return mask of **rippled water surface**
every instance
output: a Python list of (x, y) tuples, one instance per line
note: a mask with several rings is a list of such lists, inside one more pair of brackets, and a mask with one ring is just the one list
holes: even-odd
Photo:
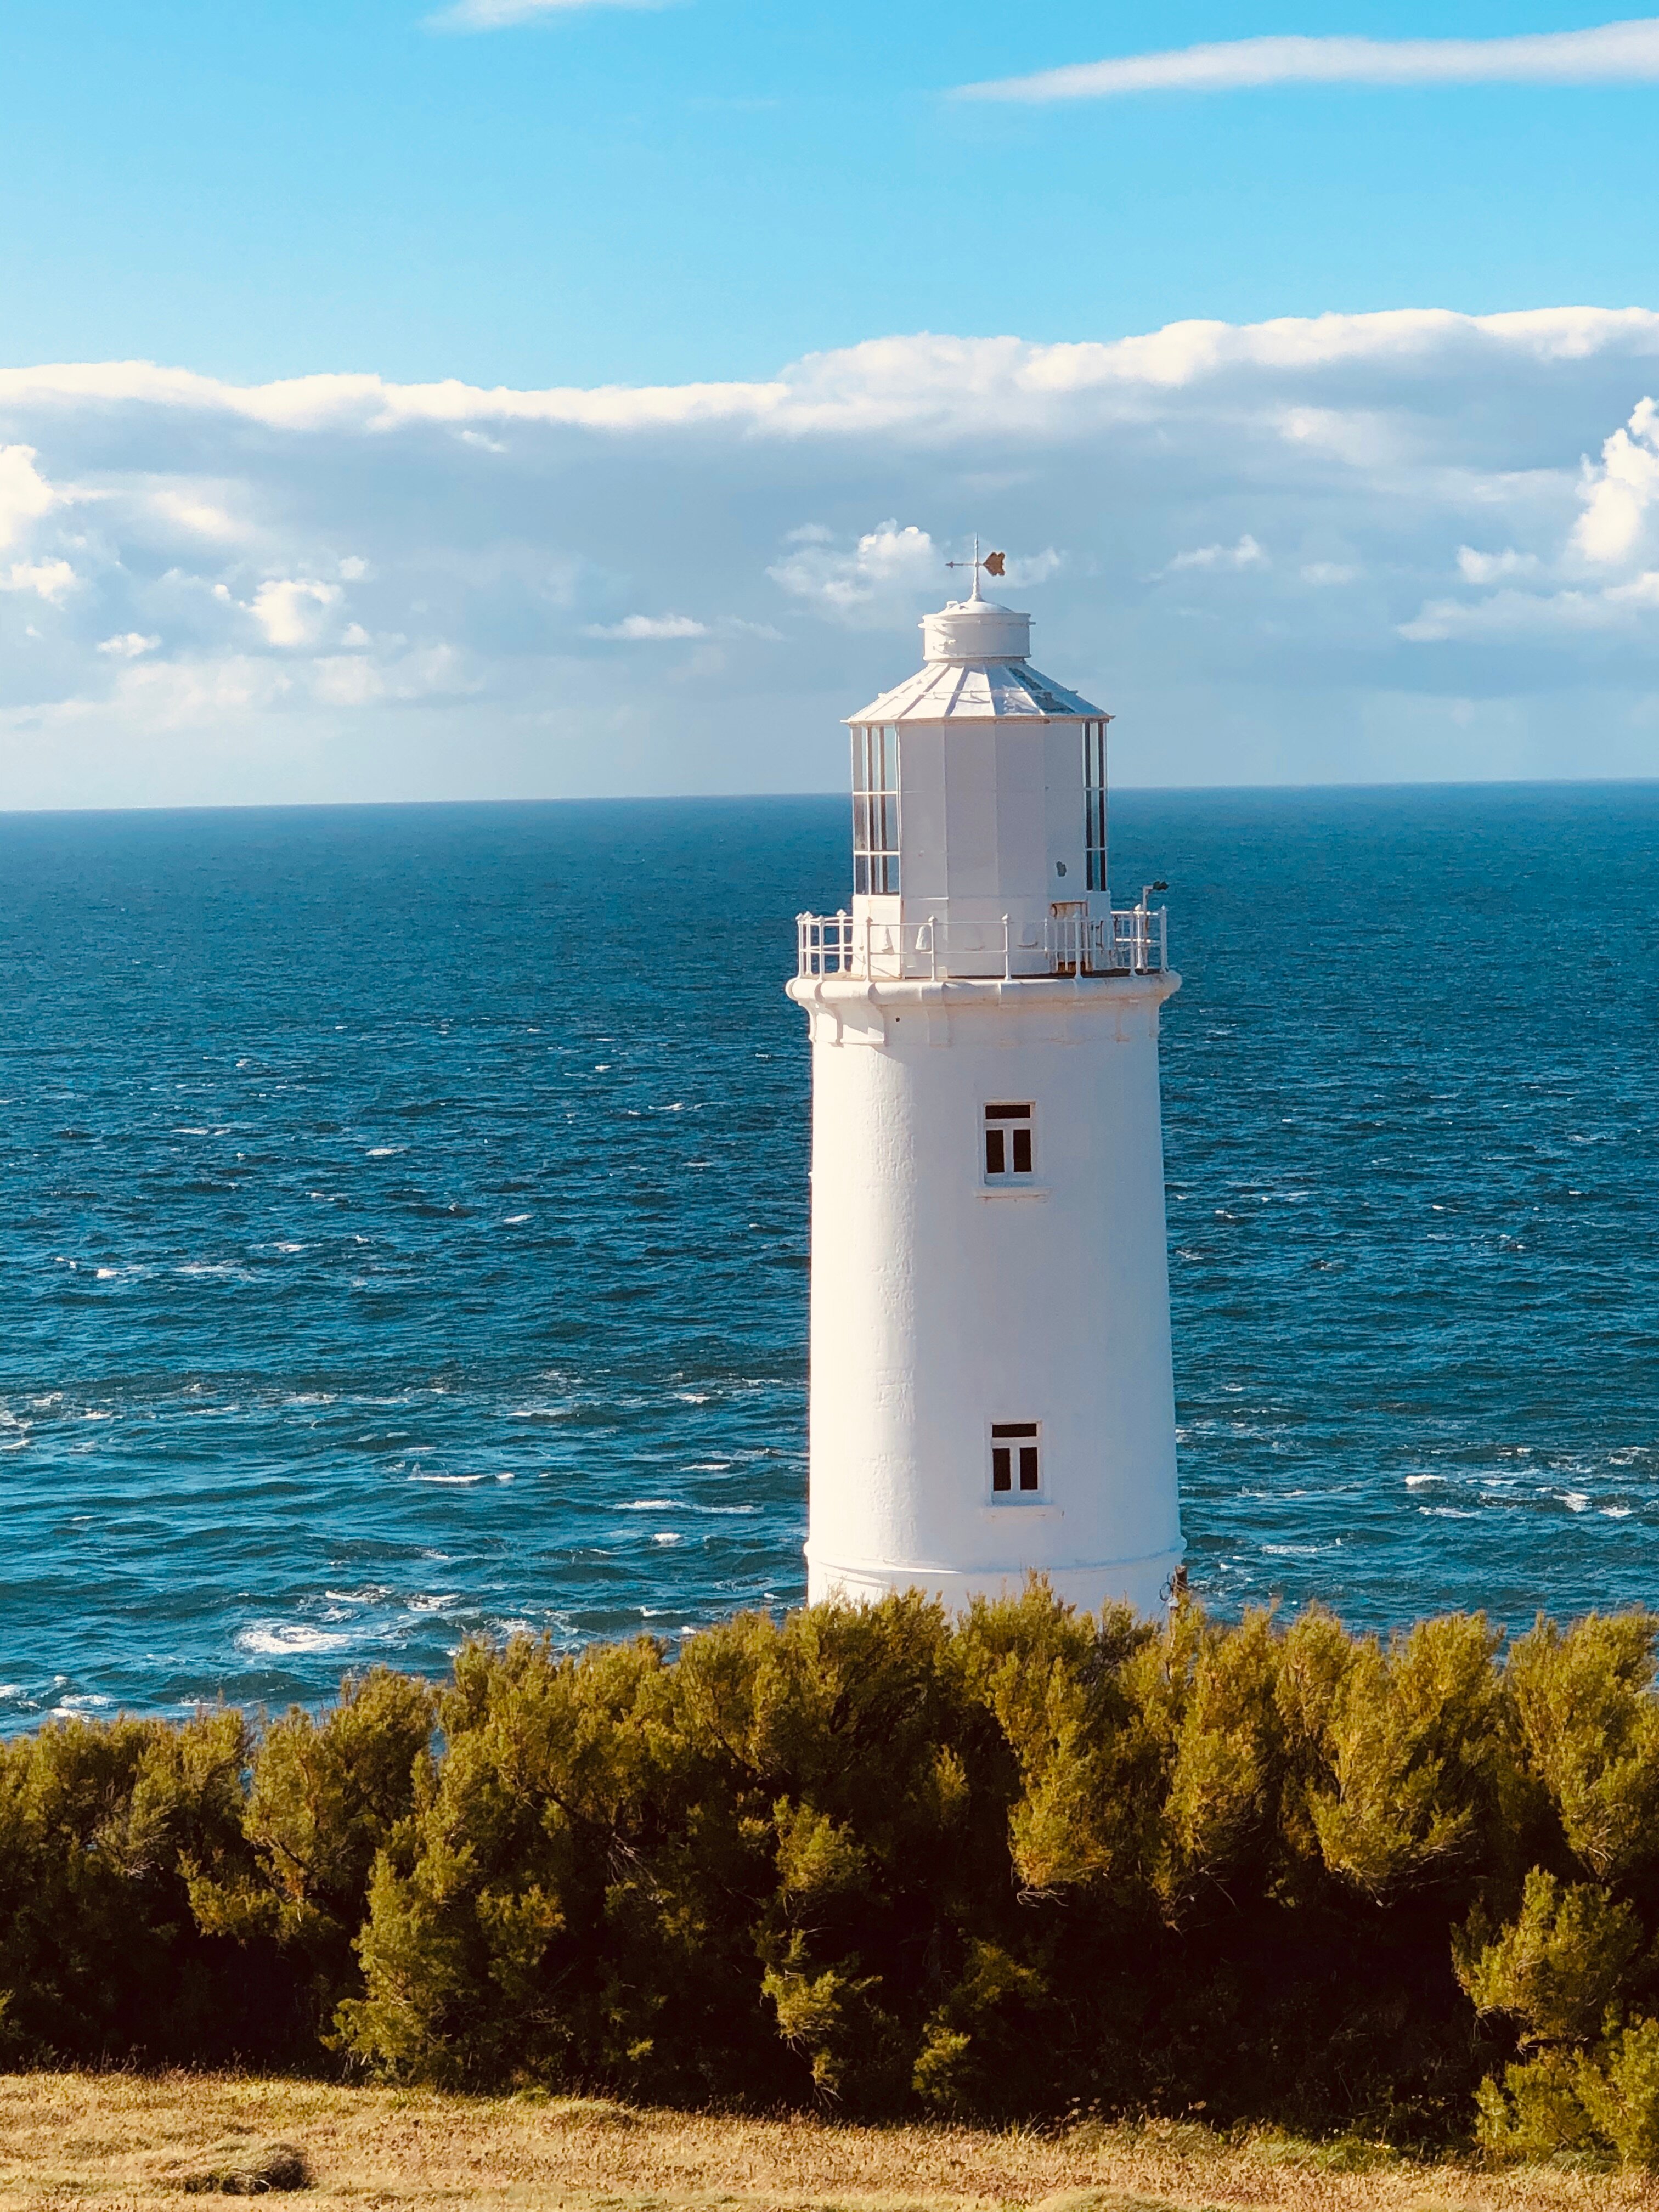
[[(803, 1022), (782, 996), (797, 908), (842, 902), (846, 805), (816, 799), (15, 817), (0, 821), (0, 951), (9, 1013), (0, 1048), (6, 1327), (0, 1342), (0, 1723), (27, 1724), (45, 1711), (318, 1697), (368, 1660), (435, 1670), (469, 1629), (548, 1628), (561, 1639), (699, 1625), (740, 1605), (792, 1603), (803, 1592), (807, 1073)], [(1659, 786), (1121, 796), (1113, 866), (1121, 886), (1165, 875), (1182, 990), (1165, 1015), (1165, 1119), (1183, 1489), (1194, 1583), (1219, 1607), (1321, 1596), (1369, 1624), (1479, 1603), (1504, 1620), (1659, 1596), (1659, 1264), (1651, 1219), (1659, 1151)]]

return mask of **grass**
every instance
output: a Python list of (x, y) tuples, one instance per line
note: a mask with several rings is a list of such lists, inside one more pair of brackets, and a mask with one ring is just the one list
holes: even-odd
[(1487, 2173), (1460, 2165), (1418, 2165), (1353, 2138), (1321, 2146), (1264, 2133), (1231, 2143), (1200, 2125), (1107, 2126), (1091, 2122), (1066, 2131), (994, 2130), (944, 2125), (871, 2128), (796, 2118), (758, 2119), (632, 2109), (597, 2099), (470, 2098), (241, 2077), (60, 2074), (0, 2076), (0, 2209), (183, 2208), (183, 2192), (257, 2182), (284, 2146), (298, 2154), (312, 2182), (295, 2207), (429, 2208), (434, 2212), (531, 2212), (532, 2207), (595, 2212), (1000, 2212), (1004, 2206), (1052, 2212), (1212, 2212), (1212, 2208), (1307, 2208), (1307, 2212), (1659, 2212), (1659, 2179), (1538, 2169)]

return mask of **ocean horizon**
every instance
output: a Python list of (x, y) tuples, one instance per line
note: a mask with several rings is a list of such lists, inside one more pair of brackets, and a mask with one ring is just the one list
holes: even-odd
[[(804, 1595), (809, 1093), (805, 1021), (784, 997), (799, 909), (834, 910), (851, 895), (844, 795), (60, 811), (0, 815), (0, 946), (11, 1013), (0, 1056), (9, 1327), (0, 1351), (0, 1478), (10, 1540), (0, 1574), (0, 1729), (51, 1715), (322, 1700), (345, 1671), (380, 1662), (436, 1674), (466, 1634), (682, 1635), (742, 1607), (795, 1605)], [(1321, 1601), (1364, 1627), (1474, 1607), (1506, 1626), (1651, 1599), (1647, 1535), (1659, 1527), (1659, 1261), (1649, 1222), (1659, 1154), (1659, 781), (1119, 790), (1113, 798), (1112, 872), (1120, 905), (1164, 878), (1180, 991), (1164, 1015), (1164, 1110), (1183, 1513), (1193, 1589), (1218, 1612)]]
[[(413, 797), (373, 799), (313, 799), (70, 806), (0, 807), (0, 821), (176, 817), (405, 813), (417, 811), (495, 811), (541, 809), (647, 808), (657, 805), (765, 805), (804, 800), (848, 805), (847, 791), (826, 788), (762, 792), (672, 792), (526, 797)], [(1659, 775), (1595, 777), (1522, 777), (1369, 781), (1112, 785), (1112, 805), (1125, 798), (1249, 797), (1254, 795), (1418, 795), (1659, 790)]]

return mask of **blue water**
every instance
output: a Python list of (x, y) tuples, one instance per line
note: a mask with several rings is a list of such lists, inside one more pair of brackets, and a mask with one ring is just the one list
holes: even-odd
[[(0, 1726), (49, 1712), (314, 1698), (365, 1662), (438, 1671), (466, 1632), (548, 1628), (561, 1640), (697, 1626), (742, 1605), (793, 1603), (803, 1591), (807, 1071), (802, 1019), (782, 997), (797, 908), (840, 904), (847, 878), (845, 802), (790, 799), (12, 817), (0, 821), (5, 1328), (0, 1341)], [(1182, 990), (1165, 1015), (1165, 1117), (1184, 1509), (1194, 1586), (1223, 1612), (1275, 1594), (1382, 1626), (1451, 1605), (1485, 1605), (1501, 1620), (1659, 1597), (1659, 1259), (1651, 1222), (1659, 1136), (1659, 786), (1121, 795), (1113, 822), (1117, 883), (1166, 876)]]

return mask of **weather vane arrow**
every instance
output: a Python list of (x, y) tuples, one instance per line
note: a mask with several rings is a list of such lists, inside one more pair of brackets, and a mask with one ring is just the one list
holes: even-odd
[(979, 578), (981, 571), (994, 578), (1002, 578), (1006, 572), (1006, 553), (1000, 550), (991, 551), (981, 558), (979, 550), (979, 541), (975, 534), (973, 543), (975, 548), (971, 562), (948, 561), (945, 564), (948, 569), (965, 568), (973, 571), (973, 588), (970, 595), (974, 599), (979, 597)]

